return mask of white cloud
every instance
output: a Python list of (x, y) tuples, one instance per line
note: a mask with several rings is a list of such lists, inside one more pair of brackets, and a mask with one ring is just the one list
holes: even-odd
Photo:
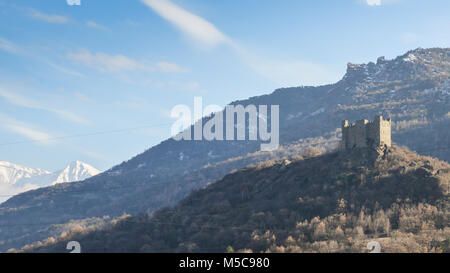
[(87, 96), (79, 92), (76, 92), (75, 95), (77, 98), (85, 102), (90, 102), (92, 101), (91, 98), (90, 98)]
[(107, 54), (103, 53), (92, 53), (87, 50), (83, 50), (76, 53), (70, 53), (68, 56), (69, 59), (77, 63), (79, 63), (103, 73), (107, 72), (112, 73), (127, 72), (140, 70), (147, 71), (159, 71), (168, 73), (172, 73), (187, 72), (188, 70), (175, 63), (168, 62), (162, 61), (155, 64), (147, 65), (140, 63), (133, 59), (120, 54), (114, 55)]
[(186, 70), (178, 65), (174, 63), (164, 62), (160, 62), (156, 64), (159, 69), (163, 72), (186, 72)]
[(36, 10), (31, 10), (29, 16), (35, 19), (36, 19), (50, 23), (62, 24), (67, 23), (71, 20), (67, 17), (59, 15), (56, 15), (46, 14)]
[(30, 99), (11, 92), (9, 92), (0, 87), (0, 97), (2, 97), (8, 101), (10, 103), (14, 105), (29, 108), (40, 108), (39, 104), (36, 102)]
[(50, 61), (41, 55), (33, 53), (29, 50), (24, 49), (20, 46), (8, 40), (1, 37), (0, 38), (0, 50), (1, 50), (18, 55), (19, 55), (36, 59), (47, 64), (53, 68), (63, 73), (73, 76), (81, 77), (85, 77), (86, 76), (76, 71), (66, 68), (65, 68)]
[(73, 122), (86, 125), (90, 125), (92, 123), (91, 122), (80, 116), (74, 113), (64, 110), (55, 109), (47, 108), (42, 108), (40, 109), (52, 112), (60, 117), (60, 118)]
[(382, 2), (381, 4), (381, 0), (366, 0), (367, 5), (372, 6), (381, 6)]
[(100, 30), (107, 30), (107, 27), (104, 26), (97, 23), (93, 21), (87, 21), (86, 23), (86, 27), (87, 26), (91, 28), (94, 28)]
[(229, 42), (229, 39), (212, 24), (206, 20), (198, 16), (187, 11), (168, 0), (140, 0), (145, 4), (152, 9), (159, 15), (174, 25), (184, 33), (188, 35), (191, 38), (201, 43), (206, 46), (211, 47), (223, 43)]
[(11, 130), (12, 131), (28, 138), (35, 141), (41, 141), (46, 140), (50, 138), (50, 135), (49, 135), (44, 132), (43, 132), (29, 128), (23, 126), (12, 124), (6, 124), (5, 126)]
[(46, 61), (48, 65), (57, 70), (66, 74), (78, 77), (84, 77), (86, 76), (76, 71), (69, 69), (65, 68), (55, 64), (48, 61)]
[(7, 91), (0, 87), (0, 97), (2, 97), (6, 100), (11, 104), (22, 107), (50, 112), (55, 114), (61, 118), (69, 121), (77, 123), (86, 125), (91, 123), (84, 118), (65, 110), (57, 109), (45, 106), (38, 102), (32, 99)]
[(30, 140), (35, 141), (37, 141), (48, 144), (48, 142), (52, 137), (51, 135), (42, 131), (32, 128), (32, 126), (28, 124), (18, 121), (8, 116), (4, 115), (0, 113), (0, 123), (3, 128), (15, 133), (23, 136)]
[(19, 54), (21, 50), (20, 49), (18, 46), (11, 42), (1, 37), (0, 38), (0, 49), (7, 52), (17, 54)]
[[(204, 45), (211, 47), (223, 43), (229, 46), (255, 71), (264, 77), (278, 84), (294, 86), (303, 85), (313, 85), (333, 82), (339, 79), (339, 75), (335, 72), (328, 69), (324, 66), (317, 64), (297, 60), (287, 61), (273, 60), (266, 57), (259, 57), (250, 51), (246, 50), (224, 34), (208, 21), (176, 5), (169, 0), (140, 0), (145, 4), (166, 20), (170, 22), (190, 37), (195, 40), (200, 42)], [(368, 0), (372, 4), (375, 0)]]
[(401, 2), (403, 2), (403, 0), (358, 0), (361, 2), (370, 6), (383, 6), (388, 5), (397, 4)]
[(68, 5), (72, 6), (77, 5), (75, 6), (80, 6), (81, 4), (81, 0), (68, 0), (66, 1)]
[(91, 54), (89, 51), (85, 50), (77, 53), (70, 53), (67, 57), (71, 60), (82, 64), (89, 67), (97, 70), (101, 72), (114, 72), (131, 71), (139, 69), (145, 67), (134, 60), (133, 60), (123, 55), (110, 55), (103, 53)]

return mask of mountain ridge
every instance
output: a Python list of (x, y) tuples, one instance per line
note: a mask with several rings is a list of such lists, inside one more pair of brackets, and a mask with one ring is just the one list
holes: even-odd
[(88, 164), (77, 160), (70, 163), (67, 167), (60, 171), (58, 171), (59, 175), (56, 179), (51, 185), (53, 185), (61, 183), (77, 181), (81, 181), (101, 173), (101, 171), (100, 171)]
[(12, 163), (5, 161), (0, 161), (0, 183), (2, 183), (15, 184), (18, 180), (29, 177), (37, 175), (50, 174), (50, 172), (42, 169), (36, 168), (31, 168)]

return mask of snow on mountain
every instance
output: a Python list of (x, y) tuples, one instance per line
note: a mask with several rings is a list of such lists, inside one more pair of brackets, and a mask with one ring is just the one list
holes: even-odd
[(53, 185), (60, 183), (70, 182), (77, 181), (81, 181), (93, 176), (94, 176), (100, 173), (101, 172), (90, 165), (79, 161), (74, 161), (68, 166), (60, 172), (55, 181), (52, 182), (52, 186)]
[(404, 58), (403, 57), (403, 61), (408, 62), (413, 62), (418, 59), (414, 54), (411, 53), (409, 54)]
[(0, 183), (14, 184), (20, 180), (23, 179), (50, 174), (50, 172), (45, 170), (30, 168), (18, 165), (3, 161), (0, 161)]
[(15, 195), (25, 191), (43, 187), (51, 186), (60, 183), (72, 182), (77, 181), (81, 181), (96, 175), (100, 173), (100, 171), (88, 164), (78, 161), (74, 161), (62, 170), (52, 172), (40, 169), (29, 168), (3, 161), (0, 161), (0, 202), (4, 201), (11, 195)]

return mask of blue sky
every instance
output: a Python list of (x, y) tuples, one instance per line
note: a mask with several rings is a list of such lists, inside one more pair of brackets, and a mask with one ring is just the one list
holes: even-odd
[(183, 0), (117, 0), (111, 1), (81, 0), (81, 5), (67, 5), (66, 0), (38, 1), (21, 0), (13, 1), (0, 0), (0, 160), (56, 171), (74, 160), (81, 160), (103, 170), (130, 158), (170, 136), (171, 123), (170, 110), (179, 103), (192, 106), (194, 96), (203, 96), (203, 103), (224, 106), (231, 101), (269, 93), (280, 87), (332, 83), (340, 79), (345, 72), (347, 62), (360, 63), (374, 61), (380, 56), (391, 58), (418, 47), (448, 47), (450, 43), (450, 2), (446, 0), (344, 0), (340, 1), (260, 0), (231, 1)]

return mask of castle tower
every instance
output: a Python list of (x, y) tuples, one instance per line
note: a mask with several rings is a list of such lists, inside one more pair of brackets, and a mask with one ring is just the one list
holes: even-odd
[(389, 147), (391, 146), (391, 119), (384, 120), (382, 116), (376, 116), (373, 121), (369, 122), (368, 120), (359, 120), (355, 123), (349, 124), (348, 120), (344, 120), (341, 125), (342, 131), (342, 142), (341, 144), (343, 149), (386, 146)]

